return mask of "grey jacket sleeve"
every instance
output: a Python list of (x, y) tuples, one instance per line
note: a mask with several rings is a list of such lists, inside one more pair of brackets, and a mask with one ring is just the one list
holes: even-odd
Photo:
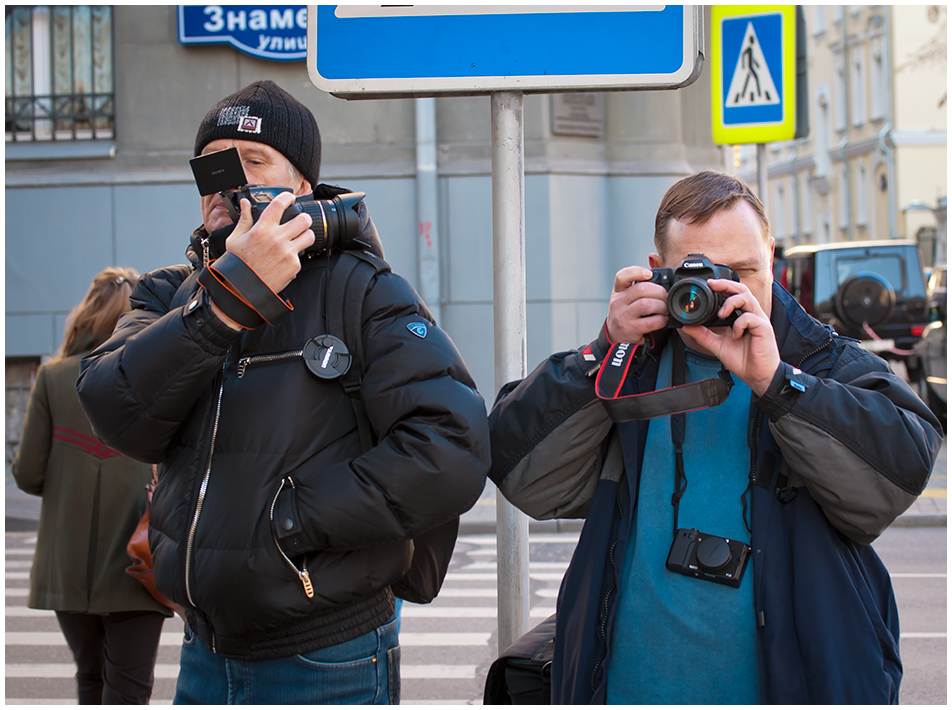
[(595, 393), (594, 378), (589, 375), (604, 355), (596, 340), (589, 348), (597, 360), (587, 362), (580, 351), (557, 353), (539, 365), (525, 380), (504, 386), (490, 414), (490, 432), (492, 447), (492, 464), (490, 476), (508, 500), (536, 520), (585, 517), (606, 458), (617, 459), (618, 466), (604, 468), (611, 471), (621, 471), (619, 446), (609, 446), (613, 423)]
[(926, 485), (942, 441), (941, 426), (923, 402), (900, 377), (890, 372), (884, 361), (867, 353), (853, 343), (846, 343), (828, 377), (815, 377), (782, 363), (768, 391), (756, 403), (768, 415), (771, 431), (782, 451), (790, 486), (805, 486), (835, 528), (857, 542), (869, 544), (915, 501)]

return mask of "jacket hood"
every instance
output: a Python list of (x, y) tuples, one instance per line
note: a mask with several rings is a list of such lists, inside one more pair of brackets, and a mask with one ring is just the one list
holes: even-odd
[[(214, 259), (220, 257), (225, 252), (225, 241), (236, 226), (233, 224), (216, 230), (209, 235), (203, 225), (195, 229), (190, 237), (190, 244), (185, 253), (190, 263), (197, 268), (203, 268), (204, 243), (208, 244), (210, 258)], [(380, 258), (385, 259), (383, 246), (376, 229), (370, 217), (365, 198), (357, 204), (359, 226), (357, 240), (369, 247), (365, 250)], [(337, 196), (351, 192), (349, 189), (326, 184), (319, 184), (310, 197), (316, 200), (330, 200)]]

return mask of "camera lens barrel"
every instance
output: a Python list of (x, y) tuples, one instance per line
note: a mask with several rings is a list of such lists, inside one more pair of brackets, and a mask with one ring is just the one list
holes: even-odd
[(668, 292), (667, 301), (669, 316), (674, 320), (682, 325), (700, 325), (716, 319), (716, 313), (723, 301), (710, 288), (704, 279), (692, 277), (677, 280)]
[(346, 193), (327, 200), (313, 200), (296, 202), (292, 207), (296, 207), (298, 211), (308, 213), (312, 219), (312, 229), (315, 235), (315, 242), (307, 251), (318, 252), (327, 249), (342, 249), (356, 238), (359, 232), (359, 218), (357, 206), (364, 197), (365, 193)]

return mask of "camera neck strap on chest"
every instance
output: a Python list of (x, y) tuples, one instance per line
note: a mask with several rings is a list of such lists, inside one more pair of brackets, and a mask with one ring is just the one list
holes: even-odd
[(646, 346), (636, 346), (626, 343), (615, 344), (604, 361), (596, 379), (596, 393), (614, 422), (652, 419), (720, 405), (726, 400), (734, 383), (730, 373), (722, 366), (717, 376), (700, 381), (685, 384), (683, 374), (686, 370), (685, 347), (679, 335), (672, 335), (675, 361), (680, 357), (683, 361), (682, 373), (680, 383), (673, 380), (671, 387), (640, 394), (622, 395), (622, 390), (638, 349)]

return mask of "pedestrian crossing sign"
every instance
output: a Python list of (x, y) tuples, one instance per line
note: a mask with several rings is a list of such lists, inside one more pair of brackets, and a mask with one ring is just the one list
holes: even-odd
[(711, 61), (713, 141), (717, 144), (749, 144), (793, 139), (796, 131), (796, 77), (795, 6), (712, 6), (712, 46)]

